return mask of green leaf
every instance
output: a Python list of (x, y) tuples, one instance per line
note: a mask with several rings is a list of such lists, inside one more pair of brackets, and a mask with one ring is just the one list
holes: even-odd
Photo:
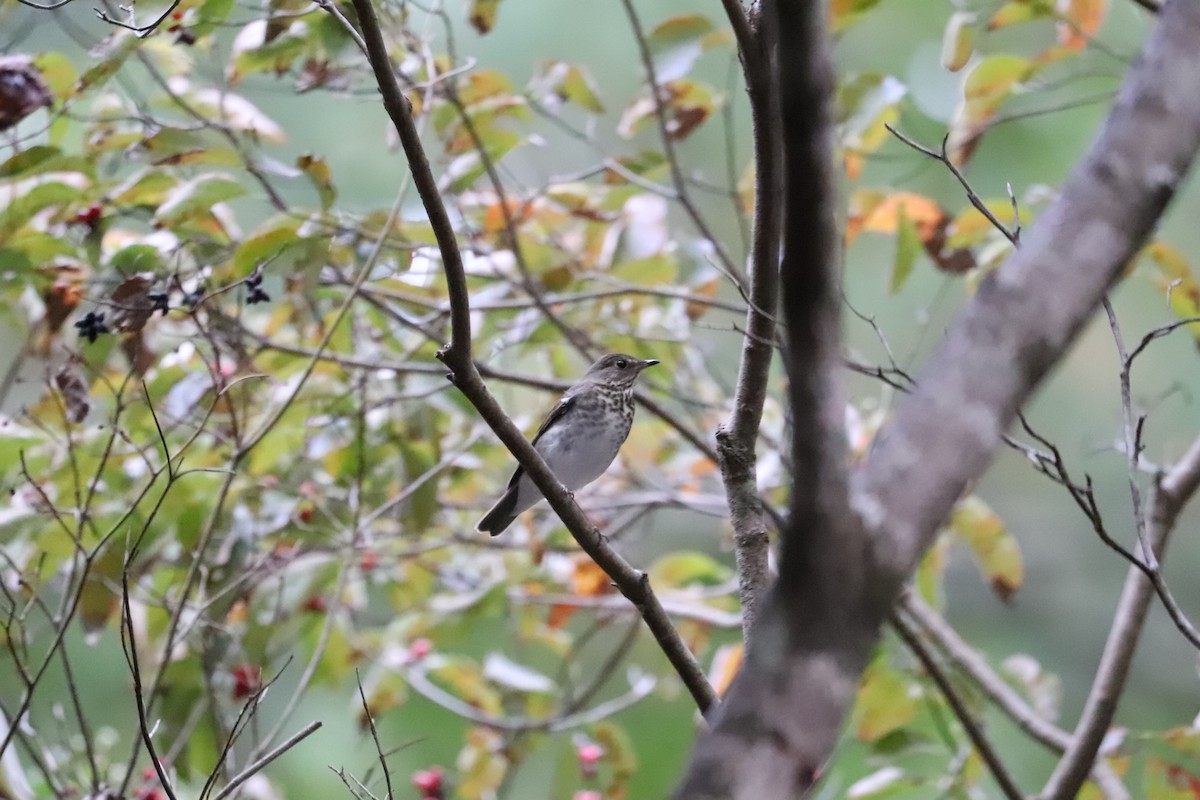
[(56, 100), (60, 102), (68, 98), (73, 94), (78, 78), (78, 74), (74, 66), (66, 56), (57, 52), (43, 52), (34, 57), (33, 64), (39, 71), (54, 95)]
[(153, 272), (157, 274), (165, 270), (166, 266), (161, 252), (152, 245), (142, 244), (135, 244), (117, 251), (109, 261), (109, 266), (123, 274), (130, 274), (140, 272)]
[(996, 9), (989, 19), (987, 26), (989, 30), (995, 30), (1040, 19), (1051, 19), (1057, 15), (1053, 4), (1044, 0), (1010, 0)]
[(119, 206), (131, 206), (158, 207), (165, 199), (168, 193), (179, 184), (176, 178), (161, 170), (148, 169), (133, 174), (110, 192), (112, 203)]
[(206, 164), (218, 166), (241, 166), (243, 162), (241, 156), (229, 146), (214, 146), (212, 137), (205, 131), (189, 130), (171, 127), (165, 127), (140, 142), (140, 147), (150, 154), (152, 162), (157, 166), (170, 165), (197, 165)]
[(99, 60), (83, 73), (72, 95), (79, 94), (90, 89), (96, 89), (102, 86), (118, 71), (125, 61), (139, 46), (142, 40), (131, 32), (122, 30), (113, 33), (105, 43)]
[[(5, 242), (6, 247), (0, 253), (0, 264), (6, 270), (17, 272), (27, 269), (31, 269), (33, 264), (45, 264), (60, 256), (77, 256), (78, 252), (74, 244), (63, 237), (51, 235), (43, 231), (31, 230), (27, 228), (9, 237)], [(16, 276), (20, 281), (23, 276)]]
[(906, 725), (916, 716), (919, 706), (919, 693), (911, 681), (887, 664), (886, 659), (879, 657), (868, 667), (858, 692), (855, 710), (855, 727), (858, 738), (866, 742), (873, 742)]
[(645, 286), (659, 286), (674, 282), (677, 272), (677, 258), (672, 252), (624, 262), (612, 268), (612, 275), (634, 285)]
[[(663, 83), (659, 90), (664, 94), (664, 109), (667, 119), (667, 135), (674, 140), (682, 140), (711, 117), (721, 106), (721, 96), (705, 84), (687, 79), (678, 79)], [(658, 111), (652, 95), (644, 94), (627, 107), (618, 123), (617, 133), (626, 138), (631, 138), (645, 125), (655, 119)]]
[(235, 278), (240, 278), (250, 274), (261, 265), (279, 257), (285, 249), (299, 240), (298, 227), (296, 221), (289, 221), (253, 236), (242, 242), (235, 251), (232, 260)]
[(1195, 800), (1200, 789), (1200, 774), (1196, 774), (1160, 758), (1147, 758), (1144, 772), (1142, 796), (1156, 800)]
[(1032, 70), (1032, 64), (1029, 59), (1017, 55), (1001, 53), (990, 55), (978, 62), (969, 72), (964, 82), (963, 91), (969, 117), (974, 120), (990, 117), (1019, 84), (1029, 76)]
[(603, 113), (604, 107), (600, 100), (592, 77), (583, 67), (559, 61), (552, 61), (541, 64), (540, 73), (532, 83), (531, 89), (543, 93), (552, 93), (561, 99), (574, 104), (593, 113)]
[(883, 800), (891, 797), (910, 796), (917, 783), (897, 766), (889, 765), (881, 768), (857, 781), (847, 788), (845, 797), (849, 800)]
[(951, 514), (949, 529), (969, 546), (984, 577), (990, 581), (993, 589), (1002, 600), (1008, 601), (1021, 586), (1023, 579), (1023, 565), (1018, 544), (992, 509), (978, 497), (972, 495), (960, 501)]
[(22, 175), (34, 171), (35, 167), (51, 161), (62, 154), (60, 148), (43, 145), (36, 145), (18, 152), (0, 165), (0, 178), (8, 178)]
[(214, 204), (245, 195), (245, 188), (238, 182), (220, 174), (211, 173), (201, 175), (178, 185), (170, 191), (155, 216), (156, 221), (164, 225), (171, 225), (191, 216), (209, 212)]
[(697, 584), (710, 586), (720, 584), (730, 577), (730, 569), (707, 554), (694, 551), (683, 551), (668, 554), (656, 560), (648, 572), (653, 585), (676, 588)]
[(12, 191), (0, 192), (0, 240), (3, 240), (20, 228), (36, 214), (46, 209), (67, 204), (80, 198), (83, 190), (88, 182), (84, 176), (78, 176), (74, 180), (69, 174), (43, 181), (15, 198)]
[[(1177, 249), (1163, 241), (1156, 241), (1147, 246), (1143, 251), (1143, 256), (1149, 259), (1153, 267), (1151, 277), (1154, 282), (1164, 293), (1174, 314), (1181, 319), (1200, 317), (1200, 284), (1197, 280), (1187, 258)], [(1195, 338), (1200, 342), (1200, 323), (1192, 323), (1186, 326)]]
[[(446, 188), (453, 193), (462, 192), (474, 184), (486, 171), (480, 152), (470, 151), (454, 159), (447, 168), (442, 181), (448, 181)], [(488, 132), (481, 132), (485, 150), (494, 164), (524, 140), (521, 136), (505, 129), (492, 127)]]
[(710, 19), (703, 15), (693, 14), (671, 17), (655, 27), (647, 37), (647, 44), (654, 60), (656, 76), (660, 83), (681, 78), (688, 74), (697, 58), (716, 41), (711, 35), (716, 29)]
[(967, 65), (973, 53), (977, 29), (976, 14), (964, 11), (957, 11), (950, 16), (944, 32), (941, 59), (944, 68), (952, 72), (957, 72)]
[(478, 664), (464, 657), (441, 659), (442, 663), (429, 672), (429, 676), (445, 689), (460, 699), (489, 714), (496, 715), (502, 712), (501, 696), (496, 690), (485, 682), (482, 671)]
[(829, 10), (832, 32), (841, 33), (860, 20), (864, 14), (878, 4), (879, 0), (832, 0)]
[[(405, 520), (415, 530), (427, 529), (441, 508), (438, 497), (438, 481), (426, 481), (410, 496), (405, 505)], [(400, 445), (405, 474), (410, 481), (426, 473), (436, 465), (440, 456), (435, 441), (429, 440), (422, 441), (418, 439), (414, 430), (412, 435), (401, 440)], [(435, 429), (436, 420), (429, 414), (423, 412), (421, 416), (426, 417), (429, 425), (422, 430), (431, 431)]]
[(918, 254), (923, 246), (915, 223), (908, 218), (903, 206), (901, 206), (897, 226), (897, 244), (889, 288), (889, 292), (894, 294), (900, 290), (911, 274)]
[(587, 110), (598, 114), (604, 112), (604, 107), (598, 96), (591, 77), (582, 67), (571, 65), (563, 81), (562, 90), (566, 99)]
[(296, 164), (307, 176), (317, 192), (322, 210), (328, 210), (336, 198), (336, 190), (332, 181), (332, 174), (327, 161), (323, 158), (309, 154), (297, 156)]
[(202, 36), (216, 29), (220, 23), (224, 22), (235, 7), (236, 0), (203, 0), (197, 10), (195, 21), (190, 26), (190, 31), (197, 36)]
[(942, 591), (943, 577), (951, 538), (943, 533), (939, 535), (920, 562), (915, 576), (914, 583), (918, 593), (924, 601), (934, 608), (940, 608), (942, 604)]
[(251, 48), (234, 50), (229, 78), (232, 85), (247, 75), (265, 72), (284, 73), (290, 69), (297, 58), (304, 54), (309, 47), (306, 39), (286, 31), (273, 40)]
[(874, 152), (891, 136), (884, 125), (899, 121), (899, 105), (907, 94), (907, 87), (894, 76), (878, 73), (863, 73), (845, 81), (839, 86), (837, 96), (838, 119), (842, 145), (862, 153)]

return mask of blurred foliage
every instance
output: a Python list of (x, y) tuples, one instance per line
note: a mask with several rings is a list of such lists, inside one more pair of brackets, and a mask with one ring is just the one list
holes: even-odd
[[(157, 754), (179, 797), (209, 797), (301, 727), (299, 708), (360, 741), (327, 754), (316, 733), (243, 786), (243, 797), (332, 796), (385, 789), (379, 768), (367, 754), (374, 720), (401, 796), (630, 798), (662, 795), (694, 730), (689, 701), (609, 583), (548, 513), (530, 514), (501, 539), (482, 540), (470, 527), (505, 481), (512, 461), (448, 384), (434, 355), (448, 335), (446, 292), (432, 230), (404, 180), (389, 203), (372, 205), (298, 124), (278, 122), (254, 96), (266, 85), (296, 93), (311, 119), (338, 114), (337, 98), (375, 97), (371, 74), (354, 42), (352, 6), (273, 0), (264, 9), (222, 0), (183, 0), (168, 7), (108, 8), (108, 15), (149, 35), (90, 19), (95, 46), (40, 50), (0, 67), (34, 77), (26, 95), (0, 108), (0, 294), (11, 362), (1, 386), (0, 477), (12, 500), (0, 513), (2, 796), (164, 796), (142, 738), (130, 684), (134, 670)], [(650, 383), (667, 415), (642, 412), (618, 465), (581, 499), (607, 536), (634, 538), (680, 508), (716, 535), (645, 551), (642, 566), (722, 690), (739, 664), (736, 591), (715, 465), (694, 444), (726, 418), (730, 392), (696, 343), (709, 331), (736, 331), (745, 311), (729, 277), (740, 271), (752, 222), (753, 165), (732, 134), (740, 89), (713, 76), (737, 63), (728, 26), (710, 13), (654, 14), (644, 44), (660, 85), (611, 91), (588, 65), (528, 50), (528, 80), (478, 63), (454, 38), (464, 19), (479, 33), (501, 38), (514, 4), (475, 0), (456, 10), (386, 4), (386, 34), (469, 264), (476, 353), (506, 405), (528, 429), (595, 352), (624, 349), (667, 365)], [(904, 150), (885, 126), (933, 129), (903, 75), (844, 70), (837, 92), (839, 153), (847, 184), (846, 248), (885, 241), (895, 256), (878, 278), (892, 295), (934, 270), (970, 288), (1012, 252), (1011, 241), (960, 193), (928, 194), (876, 181), (871, 164)], [(1068, 78), (1090, 68), (1109, 9), (1103, 0), (1011, 1), (975, 11), (944, 9), (943, 70), (962, 75), (942, 148), (964, 170), (1025, 94), (1060, 81), (1079, 94)], [(827, 768), (826, 797), (990, 797), (989, 776), (937, 688), (905, 649), (888, 640), (866, 673), (842, 755)], [(1001, 600), (1020, 592), (1027, 576), (1017, 539), (981, 496), (965, 497), (919, 571), (916, 590), (941, 607), (948, 550), (960, 541)], [(1197, 797), (1200, 770), (1194, 729), (1132, 736), (1107, 756), (1155, 797)], [(1180, 317), (1196, 316), (1199, 299), (1190, 259), (1161, 240), (1132, 269), (1143, 270)], [(772, 398), (766, 411), (759, 478), (766, 497), (782, 506), (788, 497), (783, 410)], [(538, 161), (550, 135), (586, 147), (592, 166), (534, 181), (516, 177), (514, 157)], [(1054, 190), (1041, 185), (979, 199), (1003, 226), (1029, 226)], [(1027, 655), (1014, 684), (1041, 713), (1057, 713), (1057, 683)], [(884, 417), (872, 387), (849, 410), (851, 445), (861, 453)], [(400, 158), (349, 114), (340, 129), (375, 169)], [(714, 248), (678, 204), (681, 192), (696, 195), (730, 235)], [(832, 30), (847, 37), (887, 4), (832, 2)], [(688, 158), (676, 175), (673, 148), (707, 136), (724, 140), (722, 157)], [(21, 8), (0, 1), (3, 25), (67, 12)], [(118, 663), (120, 680), (92, 683), (93, 659)], [(955, 676), (976, 714), (984, 704), (964, 676)], [(290, 153), (289, 136), (316, 151)]]

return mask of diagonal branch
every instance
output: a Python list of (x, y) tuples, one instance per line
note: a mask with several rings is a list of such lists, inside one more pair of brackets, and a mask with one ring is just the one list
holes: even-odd
[(984, 761), (1005, 798), (1009, 800), (1023, 800), (1024, 796), (1005, 766), (984, 731), (982, 721), (978, 719), (960, 695), (920, 635), (915, 625), (901, 614), (895, 613), (891, 619), (893, 627), (936, 685), (965, 731), (976, 751)]
[(770, 583), (768, 529), (757, 487), (756, 446), (774, 351), (776, 310), (779, 290), (779, 240), (784, 210), (780, 142), (773, 76), (762, 48), (762, 39), (751, 34), (739, 0), (730, 0), (725, 6), (737, 39), (751, 110), (754, 135), (755, 169), (754, 227), (749, 270), (748, 306), (733, 408), (729, 421), (717, 430), (717, 454), (723, 483), (729, 502), (742, 611), (744, 637), (747, 641)]
[[(689, 770), (676, 794), (680, 799), (798, 797), (811, 787), (820, 766), (836, 742), (844, 713), (854, 695), (858, 676), (877, 637), (891, 597), (880, 598), (868, 584), (865, 532), (849, 508), (847, 465), (843, 427), (844, 404), (837, 387), (840, 368), (837, 196), (834, 172), (833, 68), (826, 31), (826, 4), (793, 0), (763, 3), (759, 32), (764, 38), (764, 64), (775, 63), (778, 73), (769, 123), (778, 133), (782, 203), (787, 216), (781, 224), (782, 248), (778, 279), (786, 322), (785, 363), (788, 369), (793, 487), (789, 519), (781, 532), (779, 581), (763, 602), (747, 651), (746, 660), (710, 730), (698, 743)], [(755, 265), (765, 280), (774, 271), (774, 261)]]
[(1059, 195), (1006, 264), (983, 283), (975, 297), (952, 326), (888, 426), (880, 434), (854, 485), (855, 506), (874, 534), (876, 566), (881, 577), (897, 587), (915, 564), (965, 485), (983, 472), (1001, 435), (1023, 401), (1064, 352), (1155, 225), (1200, 147), (1200, 57), (1193, 45), (1200, 33), (1200, 4), (1173, 3), (1164, 8), (1163, 19), (1138, 63), (1133, 67), (1100, 134)]
[[(1107, 641), (1082, 713), (1070, 746), (1049, 780), (1041, 796), (1047, 800), (1067, 800), (1074, 797), (1089, 771), (1114, 715), (1125, 685), (1142, 628), (1155, 593), (1155, 582), (1140, 568), (1130, 566)], [(1200, 438), (1196, 438), (1182, 458), (1164, 475), (1160, 475), (1150, 500), (1146, 524), (1146, 538), (1155, 558), (1160, 557), (1167, 544), (1179, 514), (1200, 486)]]
[[(823, 3), (780, 0), (764, 4), (760, 31), (787, 44), (776, 49), (785, 157), (786, 215), (781, 273), (787, 319), (795, 464), (792, 517), (782, 539), (779, 582), (764, 605), (745, 663), (710, 731), (700, 742), (678, 797), (697, 798), (801, 797), (832, 749), (862, 669), (896, 594), (966, 485), (983, 473), (1015, 412), (1068, 347), (1152, 229), (1185, 176), (1200, 142), (1200, 2), (1169, 2), (1089, 152), (1009, 261), (985, 280), (948, 332), (850, 484), (853, 513), (840, 514), (842, 463), (830, 440), (840, 433), (829, 373), (824, 369), (829, 320), (837, 311), (825, 310), (822, 277), (832, 280), (836, 238), (825, 235), (835, 213), (828, 128), (829, 85)], [(857, 521), (870, 533), (865, 543)]]
[(694, 656), (679, 635), (650, 586), (647, 574), (635, 569), (614, 550), (562, 486), (533, 447), (495, 400), (481, 377), (472, 357), (469, 291), (461, 255), (451, 222), (440, 196), (407, 101), (395, 77), (372, 0), (353, 0), (370, 62), (387, 111), (398, 132), (417, 189), (433, 229), (441, 256), (450, 298), (451, 342), (437, 354), (450, 370), (449, 378), (463, 393), (514, 456), (583, 549), (638, 609), (663, 651), (703, 713), (716, 703), (716, 695)]

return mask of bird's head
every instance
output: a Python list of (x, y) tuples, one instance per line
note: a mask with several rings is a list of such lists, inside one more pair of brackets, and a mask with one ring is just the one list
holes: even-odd
[(602, 357), (594, 363), (588, 371), (586, 378), (599, 383), (624, 388), (632, 386), (644, 368), (660, 363), (656, 360), (641, 360), (625, 354), (617, 353), (610, 353)]

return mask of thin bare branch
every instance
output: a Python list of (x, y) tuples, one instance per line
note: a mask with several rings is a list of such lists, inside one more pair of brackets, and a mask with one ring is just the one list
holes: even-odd
[[(867, 582), (866, 533), (849, 509), (844, 407), (839, 391), (840, 355), (838, 267), (839, 253), (832, 102), (834, 73), (827, 34), (825, 4), (783, 1), (763, 3), (758, 34), (764, 36), (764, 61), (778, 68), (777, 84), (765, 88), (778, 98), (764, 110), (779, 136), (782, 205), (789, 216), (781, 223), (780, 304), (786, 313), (785, 362), (788, 368), (793, 490), (789, 517), (781, 533), (778, 581), (761, 606), (743, 664), (711, 729), (701, 737), (676, 797), (690, 799), (799, 797), (810, 787), (837, 738), (843, 713), (888, 610)], [(765, 281), (775, 269), (774, 260), (758, 260)]]
[(707, 711), (716, 701), (716, 695), (692, 653), (680, 637), (650, 587), (648, 575), (635, 569), (612, 549), (489, 392), (472, 358), (469, 288), (456, 237), (419, 138), (407, 100), (403, 97), (392, 67), (372, 0), (354, 0), (369, 58), (388, 113), (397, 131), (418, 191), (434, 231), (442, 259), (451, 305), (451, 342), (437, 354), (450, 370), (449, 379), (459, 388), (512, 453), (587, 554), (610, 576), (625, 596), (638, 608), (658, 643), (702, 711)]
[(282, 743), (252, 763), (232, 778), (222, 790), (213, 796), (212, 800), (223, 800), (238, 788), (244, 782), (258, 773), (273, 761), (294, 747), (321, 727), (323, 723), (318, 720), (311, 722), (302, 729)]
[(754, 220), (745, 329), (731, 417), (716, 433), (718, 462), (729, 503), (742, 610), (744, 638), (749, 641), (758, 612), (770, 585), (768, 528), (758, 492), (756, 447), (776, 340), (775, 314), (778, 303), (780, 238), (785, 204), (776, 89), (760, 39), (752, 34), (739, 0), (725, 0), (725, 9), (734, 27), (750, 102), (754, 134), (755, 170)]
[[(1046, 800), (1067, 800), (1074, 797), (1090, 769), (1117, 708), (1157, 584), (1141, 569), (1130, 567), (1108, 637), (1070, 747), (1055, 769), (1041, 795)], [(1150, 502), (1147, 523), (1147, 539), (1156, 556), (1161, 558), (1179, 513), (1200, 486), (1200, 438), (1197, 438), (1173, 468), (1158, 477)]]
[(1024, 795), (1018, 787), (983, 730), (982, 724), (968, 708), (931, 652), (923, 641), (915, 626), (899, 614), (893, 614), (891, 621), (894, 629), (919, 661), (926, 672), (935, 683), (963, 728), (975, 749), (984, 761), (1004, 796), (1010, 800), (1024, 800)]
[(663, 87), (659, 84), (652, 54), (638, 15), (631, 0), (620, 0), (632, 27), (653, 104), (661, 142), (670, 171), (677, 201), (700, 235), (711, 244), (724, 272), (731, 277), (736, 286), (744, 290), (746, 279), (741, 268), (733, 262), (691, 196), (676, 150), (667, 107), (663, 97)]

